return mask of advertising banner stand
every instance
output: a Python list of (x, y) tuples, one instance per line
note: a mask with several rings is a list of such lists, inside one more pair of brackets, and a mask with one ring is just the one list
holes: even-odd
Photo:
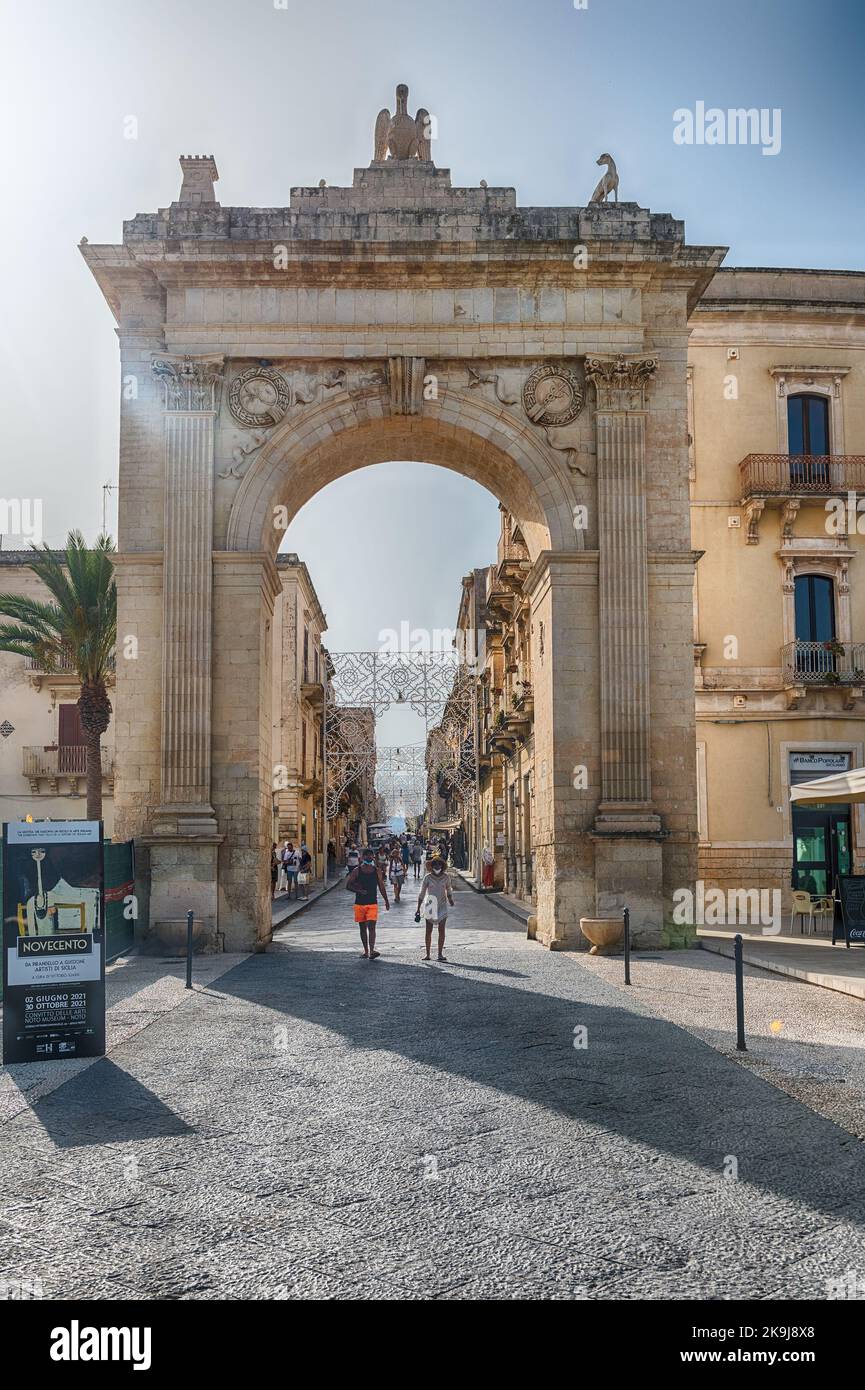
[(65, 821), (34, 823), (6, 823), (3, 828), (3, 1064), (105, 1055), (105, 912), (103, 870), (103, 827), (101, 822)]
[(865, 875), (839, 875), (836, 880), (836, 897), (840, 900), (843, 931), (839, 930), (833, 919), (832, 945), (843, 936), (847, 949), (852, 945), (865, 945)]

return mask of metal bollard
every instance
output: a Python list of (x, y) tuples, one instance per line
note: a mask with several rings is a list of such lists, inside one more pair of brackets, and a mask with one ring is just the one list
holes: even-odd
[(626, 986), (631, 986), (630, 969), (630, 916), (629, 909), (625, 908), (623, 912), (624, 926), (624, 957), (625, 973), (624, 982)]
[(187, 912), (187, 931), (186, 954), (186, 989), (192, 989), (192, 968), (193, 946), (193, 910)]
[(744, 1014), (744, 985), (743, 962), (743, 939), (741, 934), (737, 934), (734, 939), (735, 984), (736, 990), (736, 1016), (737, 1036), (736, 1049), (742, 1051), (746, 1050)]

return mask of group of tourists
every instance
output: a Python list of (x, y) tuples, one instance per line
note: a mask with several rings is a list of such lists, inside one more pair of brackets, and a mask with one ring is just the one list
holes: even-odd
[[(431, 961), (433, 931), (437, 928), (437, 960), (446, 963), (444, 951), (448, 910), (454, 906), (453, 885), (447, 868), (452, 846), (447, 833), (436, 839), (405, 833), (362, 848), (356, 841), (348, 841), (345, 851), (345, 864), (348, 874), (345, 885), (355, 896), (354, 918), (359, 928), (363, 959), (376, 960), (381, 953), (376, 949), (376, 930), (379, 896), (383, 900), (386, 911), (400, 903), (404, 886), (410, 875), (419, 888), (414, 921), (424, 925), (424, 961)], [(284, 893), (290, 899), (308, 898), (313, 866), (312, 856), (305, 841), (298, 846), (286, 839), (281, 846), (273, 842), (271, 853), (271, 897)], [(336, 857), (332, 841), (328, 846), (329, 868)]]
[(414, 869), (414, 879), (420, 881), (414, 921), (425, 925), (425, 961), (430, 961), (433, 927), (437, 928), (437, 960), (446, 962), (444, 951), (448, 909), (454, 905), (452, 880), (447, 872), (447, 855), (442, 846), (423, 845), (419, 838), (404, 835), (377, 846), (366, 846), (361, 850), (355, 845), (350, 846), (345, 859), (349, 870), (345, 886), (355, 894), (354, 918), (359, 927), (363, 959), (377, 959), (381, 953), (375, 947), (379, 895), (383, 900), (386, 912), (390, 910), (388, 883), (391, 887), (394, 905), (400, 903), (402, 890), (411, 865)]
[(286, 840), (280, 848), (274, 841), (271, 852), (271, 897), (275, 898), (278, 893), (285, 893), (290, 900), (293, 893), (296, 900), (301, 896), (301, 888), (303, 898), (308, 898), (313, 864), (312, 856), (305, 841), (297, 849), (292, 841)]

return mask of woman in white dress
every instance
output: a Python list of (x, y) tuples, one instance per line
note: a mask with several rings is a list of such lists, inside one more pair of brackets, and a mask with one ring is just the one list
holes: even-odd
[(430, 961), (431, 942), (433, 925), (438, 926), (438, 961), (443, 962), (447, 961), (444, 954), (445, 936), (448, 908), (454, 906), (452, 881), (446, 871), (445, 861), (439, 854), (427, 860), (427, 872), (422, 882), (418, 899), (415, 921), (420, 922), (422, 909), (425, 920), (425, 960)]

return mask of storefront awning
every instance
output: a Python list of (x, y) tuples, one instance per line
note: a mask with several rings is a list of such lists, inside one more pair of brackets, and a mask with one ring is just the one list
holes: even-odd
[(790, 801), (798, 803), (865, 803), (865, 767), (863, 767), (790, 786)]

